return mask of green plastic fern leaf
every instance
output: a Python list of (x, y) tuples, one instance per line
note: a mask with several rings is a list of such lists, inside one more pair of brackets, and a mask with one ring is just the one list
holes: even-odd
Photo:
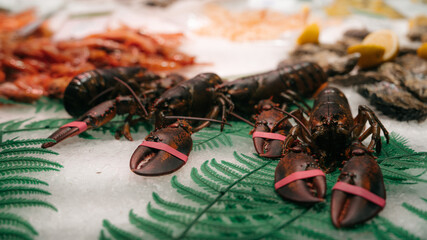
[[(408, 210), (415, 214), (426, 221), (427, 221), (427, 210), (422, 210), (412, 205), (407, 203), (403, 203), (402, 206)], [(427, 199), (422, 199), (426, 202), (427, 202)]]
[(58, 155), (58, 153), (48, 149), (39, 148), (35, 147), (34, 148), (26, 147), (21, 147), (23, 148), (5, 149), (2, 151), (0, 151), (0, 157), (7, 156), (22, 154), (51, 154)]
[(0, 187), (0, 196), (19, 195), (29, 195), (34, 194), (47, 195), (51, 195), (50, 193), (45, 190), (38, 188), (34, 187), (18, 186), (10, 186), (8, 187)]
[(44, 111), (52, 111), (57, 112), (64, 109), (64, 105), (63, 105), (62, 101), (48, 98), (46, 97), (41, 97), (35, 104), (35, 112), (38, 113)]
[(63, 168), (62, 164), (45, 159), (37, 157), (27, 156), (14, 156), (10, 157), (0, 157), (0, 170), (4, 167), (14, 166), (18, 165), (23, 166), (44, 166), (58, 168)]
[(1, 143), (0, 144), (0, 148), (6, 149), (9, 148), (15, 148), (25, 146), (35, 145), (39, 145), (50, 142), (56, 142), (52, 139), (25, 139), (21, 140), (7, 140)]
[(31, 119), (32, 118), (27, 118), (29, 119), (19, 120), (11, 120), (0, 124), (0, 130), (5, 131), (11, 131), (19, 129), (23, 123)]
[(10, 167), (2, 167), (0, 170), (0, 175), (2, 176), (14, 174), (18, 174), (34, 172), (41, 172), (56, 171), (60, 171), (56, 168), (41, 166), (12, 166)]
[(109, 221), (105, 220), (103, 221), (103, 225), (110, 235), (114, 237), (116, 239), (127, 240), (131, 240), (140, 239), (140, 238), (134, 235), (122, 230), (119, 228), (110, 223)]
[(5, 213), (1, 212), (0, 215), (0, 226), (3, 225), (3, 226), (7, 225), (16, 227), (17, 228), (21, 228), (26, 230), (30, 232), (35, 235), (38, 235), (38, 233), (30, 223), (26, 220), (19, 216), (15, 214), (9, 213)]
[(17, 184), (36, 185), (43, 185), (48, 186), (48, 183), (44, 181), (40, 180), (36, 178), (24, 176), (18, 176), (14, 175), (16, 176), (1, 177), (0, 180), (0, 186), (8, 184)]
[(226, 134), (225, 133), (214, 130), (204, 130), (206, 131), (199, 132), (195, 134), (192, 136), (193, 140), (193, 150), (196, 151), (209, 148), (210, 149), (218, 148), (222, 146), (230, 147), (234, 145), (233, 144), (230, 137)]
[[(148, 217), (142, 217), (137, 215), (131, 210), (129, 214), (129, 221), (136, 229), (126, 234), (146, 233), (158, 239), (318, 239), (334, 239), (338, 236), (356, 237), (362, 235), (367, 238), (389, 238), (417, 239), (417, 236), (381, 217), (377, 217), (373, 220), (350, 229), (337, 229), (331, 224), (330, 215), (330, 209), (331, 193), (327, 194), (325, 202), (310, 206), (299, 205), (282, 199), (274, 192), (274, 173), (277, 161), (264, 159), (256, 156), (234, 153), (235, 163), (226, 160), (218, 161), (214, 159), (204, 162), (199, 169), (193, 169), (190, 176), (193, 181), (191, 186), (182, 184), (176, 176), (172, 177), (171, 186), (176, 189), (177, 194), (194, 203), (186, 203), (182, 201), (172, 201), (164, 199), (157, 193), (153, 193), (153, 201), (147, 205)], [(378, 160), (383, 171), (386, 184), (401, 184), (426, 182), (419, 176), (426, 171), (426, 154), (418, 153), (407, 147), (405, 140), (396, 134), (391, 134), (391, 145), (385, 146)], [(340, 172), (338, 170), (326, 176), (328, 190), (332, 188)], [(423, 211), (404, 204), (407, 209), (420, 216), (425, 216)], [(118, 239), (114, 235), (110, 234), (113, 239)]]
[(1, 228), (0, 226), (0, 239), (14, 239), (27, 240), (31, 240), (34, 238), (29, 233), (19, 230), (12, 229), (6, 228)]
[[(17, 215), (6, 211), (16, 208), (31, 207), (42, 207), (51, 209), (57, 211), (57, 209), (50, 203), (44, 200), (35, 198), (36, 197), (51, 195), (47, 190), (40, 188), (40, 186), (49, 186), (46, 182), (33, 177), (25, 176), (26, 173), (35, 172), (54, 171), (58, 171), (63, 165), (44, 158), (31, 156), (34, 154), (48, 154), (53, 155), (58, 153), (39, 147), (28, 147), (26, 146), (37, 145), (52, 141), (47, 139), (21, 139), (13, 138), (0, 143), (0, 172), (0, 209), (3, 209), (0, 213), (0, 239), (33, 239), (38, 233), (28, 221)], [(13, 127), (9, 124), (11, 130), (24, 122), (15, 122)]]
[(0, 199), (0, 208), (10, 208), (15, 207), (19, 208), (26, 207), (44, 207), (49, 208), (55, 211), (58, 209), (51, 204), (45, 201), (35, 199), (17, 198), (8, 198), (6, 199)]

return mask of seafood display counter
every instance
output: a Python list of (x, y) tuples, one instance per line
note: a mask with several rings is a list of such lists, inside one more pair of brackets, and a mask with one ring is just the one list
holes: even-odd
[(398, 1), (332, 1), (325, 3), (313, 1), (103, 1), (35, 1), (31, 7), (0, 2), (0, 6), (13, 11), (0, 14), (0, 120), (0, 238), (31, 239), (223, 239), (426, 239), (427, 181), (427, 106), (425, 102), (427, 85), (427, 15), (427, 5), (421, 1), (402, 3)]

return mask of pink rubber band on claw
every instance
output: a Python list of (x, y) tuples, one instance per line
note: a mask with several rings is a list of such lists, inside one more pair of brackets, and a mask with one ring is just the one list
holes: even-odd
[(324, 176), (325, 178), (325, 174), (322, 171), (317, 169), (312, 169), (314, 170), (300, 171), (296, 172), (291, 174), (277, 182), (274, 184), (276, 190), (288, 184), (297, 180), (305, 179), (317, 176)]
[(72, 127), (77, 127), (79, 130), (79, 134), (87, 130), (87, 124), (85, 122), (81, 121), (75, 121), (71, 122), (67, 124), (66, 124), (59, 128)]
[(156, 149), (165, 151), (178, 158), (186, 163), (188, 159), (188, 156), (182, 153), (168, 145), (164, 143), (158, 142), (144, 141), (139, 145), (142, 146), (143, 146)]
[(257, 137), (261, 138), (272, 139), (276, 140), (285, 141), (286, 137), (286, 136), (276, 133), (264, 132), (260, 132), (258, 131), (253, 133), (252, 138), (257, 138)]
[(344, 182), (337, 182), (333, 188), (331, 189), (333, 190), (337, 190), (356, 195), (361, 197), (383, 208), (385, 207), (386, 203), (385, 199), (384, 199), (364, 188), (346, 183)]

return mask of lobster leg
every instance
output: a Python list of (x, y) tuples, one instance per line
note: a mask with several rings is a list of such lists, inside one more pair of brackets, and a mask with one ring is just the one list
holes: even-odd
[[(359, 110), (358, 114), (355, 118), (356, 127), (353, 131), (355, 136), (360, 136), (358, 141), (362, 141), (372, 134), (372, 137), (368, 147), (369, 150), (372, 150), (376, 145), (376, 152), (379, 153), (381, 152), (382, 142), (381, 143), (380, 131), (382, 130), (386, 139), (387, 143), (389, 142), (389, 134), (387, 130), (386, 130), (384, 126), (375, 114), (369, 107), (365, 105), (359, 106)], [(363, 132), (363, 129), (367, 120), (371, 126), (367, 130)]]
[(283, 198), (302, 203), (314, 203), (323, 201), (326, 190), (326, 182), (324, 173), (320, 169), (315, 159), (302, 150), (301, 146), (297, 146), (290, 149), (288, 153), (285, 154), (278, 164), (275, 171), (275, 188), (277, 193)]
[(295, 105), (305, 113), (310, 112), (311, 112), (311, 107), (307, 104), (306, 104), (304, 100), (298, 96), (298, 94), (293, 91), (289, 90), (286, 91), (280, 94), (286, 100), (294, 104)]
[(177, 121), (177, 122), (169, 126), (152, 132), (146, 137), (144, 142), (135, 150), (130, 160), (130, 169), (136, 174), (146, 176), (156, 176), (168, 174), (177, 170), (185, 164), (192, 149), (191, 128), (185, 121)]
[(333, 188), (331, 206), (331, 215), (333, 224), (337, 227), (348, 227), (368, 220), (375, 216), (382, 210), (385, 205), (385, 198), (386, 196), (382, 173), (380, 168), (369, 150), (359, 145), (354, 145), (351, 152), (352, 156), (344, 166), (336, 184)]
[[(222, 107), (222, 122), (226, 122), (227, 117), (234, 109), (234, 103), (227, 97), (224, 94), (220, 93), (216, 93), (217, 100)], [(225, 124), (221, 124), (221, 131), (223, 131), (224, 125)], [(226, 106), (228, 103), (228, 110), (226, 110)]]

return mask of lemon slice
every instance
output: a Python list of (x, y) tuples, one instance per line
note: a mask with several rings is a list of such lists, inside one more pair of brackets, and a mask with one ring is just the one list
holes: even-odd
[(349, 54), (355, 53), (357, 52), (361, 54), (361, 55), (358, 61), (358, 65), (362, 68), (366, 68), (371, 67), (378, 65), (383, 62), (383, 57), (385, 53), (385, 48), (382, 46), (371, 44), (358, 44), (350, 47), (347, 50)]
[(427, 16), (423, 15), (419, 16), (418, 16), (409, 20), (409, 26), (410, 30), (412, 28), (418, 27), (427, 26)]
[(319, 42), (318, 39), (320, 30), (318, 25), (315, 23), (311, 24), (306, 27), (298, 38), (297, 41), (297, 43), (301, 45), (304, 44), (309, 43), (313, 43), (317, 44)]
[(417, 50), (417, 55), (422, 58), (427, 60), (427, 43), (423, 43)]
[(382, 57), (382, 61), (387, 61), (391, 60), (396, 57), (398, 52), (399, 46), (398, 37), (393, 31), (387, 30), (381, 30), (374, 32), (365, 37), (365, 38), (362, 42), (363, 45), (375, 45), (383, 47), (385, 50), (384, 54)]

